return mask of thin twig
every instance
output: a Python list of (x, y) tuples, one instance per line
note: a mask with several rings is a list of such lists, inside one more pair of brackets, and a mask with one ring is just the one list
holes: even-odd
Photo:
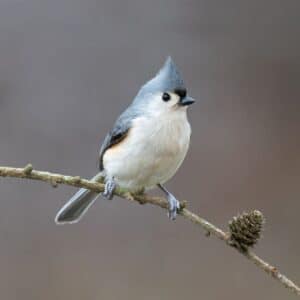
[[(286, 276), (279, 272), (279, 270), (262, 259), (253, 252), (249, 250), (245, 251), (233, 246), (230, 240), (230, 234), (223, 231), (211, 223), (194, 213), (185, 208), (186, 203), (181, 201), (181, 209), (179, 213), (182, 216), (197, 225), (201, 226), (207, 233), (215, 236), (224, 242), (233, 249), (235, 249), (251, 261), (256, 265), (281, 283), (285, 287), (289, 289), (297, 295), (300, 296), (300, 287), (298, 286)], [(79, 176), (71, 176), (41, 171), (34, 170), (31, 164), (29, 164), (23, 168), (3, 167), (0, 166), (0, 177), (5, 177), (24, 178), (42, 181), (50, 183), (51, 185), (55, 187), (60, 184), (64, 184), (87, 189), (97, 192), (103, 192), (104, 188), (104, 184), (101, 182), (95, 182), (80, 178)], [(118, 196), (131, 201), (135, 201), (141, 204), (149, 203), (160, 207), (164, 209), (168, 209), (168, 203), (165, 198), (150, 196), (142, 193), (138, 194), (131, 194), (119, 188), (114, 192)]]

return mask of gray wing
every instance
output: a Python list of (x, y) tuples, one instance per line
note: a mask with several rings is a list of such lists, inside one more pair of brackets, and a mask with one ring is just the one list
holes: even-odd
[(113, 128), (106, 136), (104, 140), (100, 149), (99, 156), (99, 167), (100, 171), (103, 171), (104, 167), (103, 166), (103, 157), (106, 150), (119, 143), (126, 138), (127, 134), (128, 134), (131, 127), (132, 122), (139, 114), (139, 112), (130, 107), (122, 113), (115, 123)]

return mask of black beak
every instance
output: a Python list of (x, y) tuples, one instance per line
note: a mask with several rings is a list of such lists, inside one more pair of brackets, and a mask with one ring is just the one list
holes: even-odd
[(195, 101), (193, 98), (187, 95), (186, 97), (181, 98), (178, 104), (181, 106), (188, 106), (194, 103)]

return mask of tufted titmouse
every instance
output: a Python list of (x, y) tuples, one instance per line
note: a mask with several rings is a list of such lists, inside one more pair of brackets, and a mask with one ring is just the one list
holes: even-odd
[[(165, 193), (169, 204), (169, 210), (168, 214), (171, 219), (175, 219), (179, 205), (178, 200), (162, 185), (173, 176), (181, 164), (187, 152), (189, 145), (191, 130), (187, 117), (187, 109), (194, 101), (187, 93), (184, 83), (176, 66), (169, 56), (163, 66), (154, 78), (149, 81), (142, 87), (133, 101), (125, 111), (119, 116), (112, 129), (106, 136), (100, 150), (99, 157), (99, 167), (100, 171), (92, 180), (96, 181), (103, 177), (105, 178), (105, 189), (102, 195), (108, 199), (112, 199), (114, 190), (117, 185), (131, 192), (158, 187)], [(99, 194), (85, 189), (80, 189), (59, 211), (55, 219), (57, 224), (74, 223), (80, 219), (94, 202)]]

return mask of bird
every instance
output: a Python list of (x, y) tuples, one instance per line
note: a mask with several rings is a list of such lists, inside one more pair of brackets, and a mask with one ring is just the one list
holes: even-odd
[[(110, 201), (113, 197), (115, 189), (119, 187), (133, 193), (140, 191), (146, 191), (158, 187), (166, 196), (168, 203), (168, 217), (174, 221), (180, 207), (180, 203), (172, 193), (168, 191), (164, 185), (176, 172), (182, 163), (187, 153), (190, 143), (191, 127), (187, 117), (187, 108), (196, 101), (189, 96), (181, 75), (173, 59), (169, 56), (155, 76), (141, 87), (133, 101), (118, 118), (112, 128), (105, 137), (99, 152), (99, 172), (90, 180), (97, 181), (104, 177), (105, 186), (102, 195)], [(81, 187), (59, 211), (54, 219), (57, 224), (69, 224), (78, 222), (100, 194)]]

